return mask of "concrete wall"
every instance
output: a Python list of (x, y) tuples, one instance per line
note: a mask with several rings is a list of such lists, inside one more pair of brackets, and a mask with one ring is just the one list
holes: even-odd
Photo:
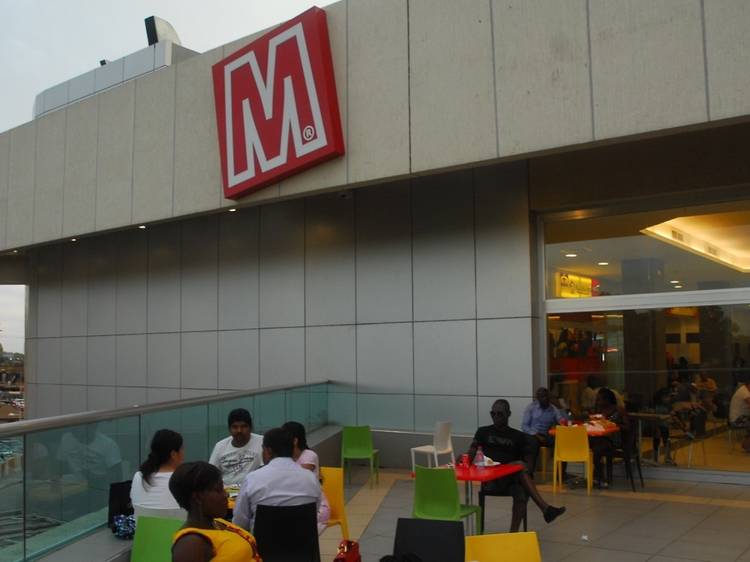
[[(532, 152), (744, 116), (750, 112), (747, 93), (750, 70), (750, 8), (745, 0), (540, 0), (521, 2), (506, 0), (346, 0), (327, 7), (337, 86), (347, 147), (347, 155), (265, 189), (241, 202), (248, 204), (516, 156)], [(233, 203), (222, 198), (210, 66), (248, 42), (252, 35), (135, 80), (0, 135), (0, 249), (17, 248), (72, 236), (217, 210)]]
[(429, 431), (437, 419), (453, 418), (456, 432), (473, 432), (497, 396), (509, 397), (518, 416), (532, 393), (532, 309), (526, 162), (365, 188), (346, 198), (331, 194), (259, 207), (49, 246), (32, 252), (28, 328), (28, 407), (32, 417), (205, 395), (223, 391), (330, 379), (339, 383), (330, 400), (331, 418), (340, 423), (369, 423), (376, 427)]

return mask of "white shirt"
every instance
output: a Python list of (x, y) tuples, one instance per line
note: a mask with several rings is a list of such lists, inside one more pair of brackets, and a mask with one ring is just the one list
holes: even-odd
[(180, 510), (180, 507), (170, 492), (168, 485), (173, 472), (156, 472), (151, 474), (150, 479), (150, 484), (143, 481), (142, 473), (139, 471), (133, 476), (130, 494), (131, 500), (135, 509), (142, 507), (152, 509), (161, 509)]
[(273, 459), (266, 465), (248, 475), (240, 490), (235, 504), (233, 523), (252, 532), (255, 512), (258, 505), (277, 506), (293, 506), (314, 503), (319, 509), (321, 501), (321, 488), (313, 472), (301, 467), (290, 457), (278, 457)]
[(220, 469), (225, 486), (241, 485), (248, 474), (262, 466), (262, 436), (252, 433), (250, 439), (243, 447), (238, 448), (233, 446), (231, 436), (217, 442), (209, 459), (209, 463)]
[(750, 416), (750, 406), (745, 400), (750, 397), (750, 391), (746, 385), (742, 384), (735, 392), (731, 399), (730, 406), (729, 421), (733, 422), (742, 415)]

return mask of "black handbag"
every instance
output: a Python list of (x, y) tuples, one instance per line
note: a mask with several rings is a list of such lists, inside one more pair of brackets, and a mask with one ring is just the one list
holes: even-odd
[(115, 516), (122, 515), (132, 515), (134, 512), (130, 496), (132, 480), (122, 482), (118, 482), (110, 484), (109, 495), (107, 524), (112, 529)]

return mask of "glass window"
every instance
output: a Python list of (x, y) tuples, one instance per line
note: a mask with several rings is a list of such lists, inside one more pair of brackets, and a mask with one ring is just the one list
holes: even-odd
[(614, 295), (750, 287), (750, 202), (738, 202), (729, 207), (722, 205), (707, 207), (649, 212), (547, 223), (545, 227), (545, 250), (547, 298), (581, 298)]
[[(685, 466), (689, 459), (698, 468), (750, 471), (750, 455), (742, 454), (739, 443), (746, 433), (728, 435), (728, 423), (743, 413), (746, 406), (742, 400), (731, 403), (735, 393), (744, 391), (744, 381), (750, 381), (750, 304), (733, 305), (551, 314), (547, 315), (548, 359), (549, 384), (552, 394), (578, 416), (586, 416), (596, 410), (595, 400), (598, 389), (606, 386), (616, 391), (624, 407), (641, 423), (642, 447), (645, 457)], [(700, 448), (693, 451), (693, 444), (700, 442)], [(664, 450), (669, 439), (669, 450)]]

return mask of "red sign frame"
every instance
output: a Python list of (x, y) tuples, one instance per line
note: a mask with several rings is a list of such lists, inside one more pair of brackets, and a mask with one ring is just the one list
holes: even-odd
[(212, 68), (224, 196), (236, 199), (328, 160), (344, 154), (345, 150), (325, 10), (314, 7), (288, 21), (215, 64)]

